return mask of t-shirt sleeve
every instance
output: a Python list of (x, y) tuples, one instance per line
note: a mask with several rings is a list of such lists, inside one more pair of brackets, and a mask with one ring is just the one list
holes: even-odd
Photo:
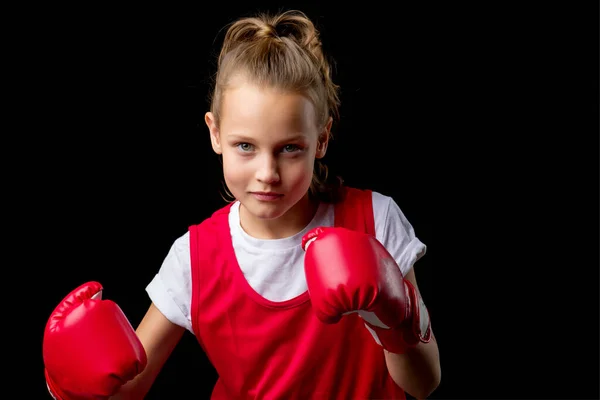
[(376, 233), (376, 237), (394, 258), (399, 266), (403, 275), (406, 275), (417, 261), (426, 253), (426, 245), (418, 239), (412, 226), (394, 199), (374, 191), (372, 194), (373, 200), (373, 207)]
[(146, 288), (146, 290), (152, 302), (168, 320), (177, 325), (184, 327), (193, 333), (191, 318), (191, 271), (189, 237), (189, 232), (175, 240), (164, 260), (158, 272)]

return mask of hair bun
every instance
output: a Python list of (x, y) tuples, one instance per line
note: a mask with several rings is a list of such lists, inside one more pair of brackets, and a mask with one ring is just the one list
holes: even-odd
[(259, 37), (268, 38), (276, 38), (278, 37), (278, 33), (276, 29), (276, 27), (271, 24), (267, 23), (263, 24), (262, 24), (257, 33)]

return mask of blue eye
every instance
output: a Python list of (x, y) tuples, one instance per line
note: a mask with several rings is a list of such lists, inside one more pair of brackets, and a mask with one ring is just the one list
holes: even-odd
[(283, 151), (286, 152), (292, 152), (300, 150), (298, 149), (300, 148), (296, 145), (287, 145), (283, 147)]
[(239, 143), (235, 145), (237, 146), (236, 147), (242, 151), (245, 152), (251, 151), (253, 148), (253, 146), (251, 144), (247, 143)]

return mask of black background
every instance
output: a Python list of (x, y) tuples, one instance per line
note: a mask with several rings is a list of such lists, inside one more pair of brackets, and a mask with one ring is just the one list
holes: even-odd
[[(223, 204), (219, 193), (222, 174), (203, 119), (224, 25), (249, 12), (296, 8), (306, 11), (321, 31), (325, 49), (335, 61), (334, 80), (341, 85), (342, 117), (325, 161), (352, 186), (372, 189), (394, 197), (429, 250), (415, 270), (431, 314), (441, 353), (442, 383), (432, 398), (598, 398), (597, 158), (598, 118), (598, 7), (556, 8), (545, 3), (424, 3), (394, 6), (372, 3), (258, 3), (238, 5), (222, 2), (208, 6), (72, 7), (43, 6), (7, 13), (6, 86), (16, 89), (4, 109), (11, 121), (2, 150), (7, 189), (5, 257), (9, 321), (24, 345), (15, 346), (14, 375), (26, 381), (16, 389), (36, 398), (46, 398), (41, 347), (44, 324), (53, 308), (71, 289), (90, 279), (104, 283), (104, 296), (119, 303), (135, 326), (150, 305), (145, 290), (174, 240)], [(148, 398), (208, 398), (216, 375), (191, 334), (186, 334), (159, 376)]]

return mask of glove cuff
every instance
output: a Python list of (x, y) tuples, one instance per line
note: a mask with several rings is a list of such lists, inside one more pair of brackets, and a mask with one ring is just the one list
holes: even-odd
[(420, 342), (427, 343), (431, 340), (431, 323), (428, 310), (421, 296), (411, 282), (406, 279), (404, 282), (408, 297), (410, 300), (411, 310), (410, 314), (412, 317), (406, 320), (408, 325), (404, 330), (404, 334), (407, 342), (414, 342), (414, 346)]
[(44, 372), (46, 384), (49, 393), (52, 397), (55, 400), (66, 400), (66, 398), (62, 393), (60, 390), (54, 383), (50, 377), (47, 370), (45, 368)]
[(397, 328), (384, 328), (373, 325), (367, 319), (363, 318), (365, 325), (372, 335), (376, 342), (386, 350), (392, 353), (403, 354), (409, 349), (414, 347), (420, 343), (428, 343), (431, 339), (431, 324), (428, 310), (422, 298), (414, 286), (408, 280), (404, 281), (407, 298), (409, 299), (407, 310), (407, 319)]

